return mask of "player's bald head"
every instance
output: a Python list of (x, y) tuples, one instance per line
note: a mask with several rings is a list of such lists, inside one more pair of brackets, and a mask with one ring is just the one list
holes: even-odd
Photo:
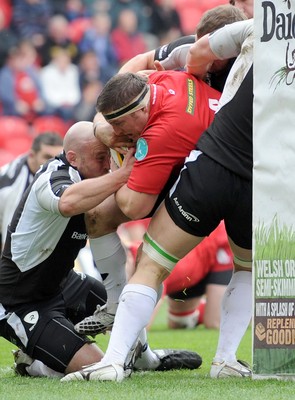
[(98, 140), (94, 137), (93, 128), (93, 123), (89, 121), (79, 121), (71, 126), (65, 135), (63, 145), (65, 153), (71, 150), (76, 152), (80, 148), (84, 146), (85, 144), (93, 141), (94, 142)]

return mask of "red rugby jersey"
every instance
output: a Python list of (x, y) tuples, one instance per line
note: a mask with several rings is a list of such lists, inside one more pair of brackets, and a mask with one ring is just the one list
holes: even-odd
[(136, 160), (127, 184), (129, 188), (135, 191), (150, 194), (159, 194), (172, 174), (177, 177), (186, 157), (195, 146), (200, 136), (213, 120), (218, 101), (220, 97), (220, 93), (192, 75), (185, 72), (175, 71), (167, 71), (163, 72), (156, 72), (150, 75), (149, 82), (151, 89), (149, 120), (137, 143)]

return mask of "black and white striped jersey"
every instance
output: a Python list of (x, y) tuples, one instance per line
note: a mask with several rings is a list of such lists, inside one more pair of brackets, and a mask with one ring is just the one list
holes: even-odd
[(25, 190), (33, 180), (34, 174), (30, 170), (27, 162), (28, 156), (27, 154), (23, 154), (11, 162), (1, 167), (0, 172), (0, 218), (2, 243), (4, 243), (6, 236), (7, 227), (20, 200)]
[(4, 305), (13, 305), (27, 302), (44, 300), (53, 296), (60, 291), (64, 280), (68, 273), (74, 266), (74, 262), (80, 249), (86, 245), (87, 235), (84, 220), (84, 214), (71, 217), (65, 217), (61, 215), (58, 205), (60, 197), (66, 188), (75, 183), (82, 181), (78, 171), (69, 165), (66, 158), (62, 155), (50, 161), (36, 174), (33, 181), (24, 194), (15, 212), (8, 230), (7, 238), (0, 261), (0, 302)]

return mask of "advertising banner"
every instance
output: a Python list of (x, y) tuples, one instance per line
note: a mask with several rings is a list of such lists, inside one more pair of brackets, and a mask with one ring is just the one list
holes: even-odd
[(279, 379), (295, 379), (295, 0), (279, 0), (267, 1), (255, 0), (254, 16), (255, 32), (254, 59), (254, 105), (253, 150), (254, 163), (253, 176), (253, 239), (254, 259), (253, 263), (254, 303), (253, 330), (253, 379), (260, 379), (272, 377)]

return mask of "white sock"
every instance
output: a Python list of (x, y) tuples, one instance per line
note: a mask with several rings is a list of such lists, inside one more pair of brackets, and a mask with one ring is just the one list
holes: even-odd
[[(160, 361), (157, 355), (153, 352), (148, 343), (147, 339), (147, 335), (146, 328), (144, 328), (140, 333), (138, 338), (141, 343), (143, 348), (142, 353), (140, 357), (135, 363), (135, 365), (138, 369), (147, 370), (153, 370), (157, 368), (160, 364)], [(161, 298), (163, 290), (163, 284), (161, 284), (158, 290), (157, 295), (157, 303)]]
[(98, 270), (97, 269), (94, 264), (91, 250), (89, 246), (86, 246), (80, 250), (77, 259), (78, 264), (82, 272), (95, 278), (100, 281), (101, 281), (101, 277)]
[(117, 233), (115, 232), (98, 238), (90, 239), (90, 245), (93, 257), (98, 270), (103, 279), (103, 283), (107, 292), (108, 299), (107, 302), (107, 311), (110, 313), (115, 314), (122, 291), (127, 282), (125, 265), (126, 267), (126, 252)]
[(143, 350), (141, 355), (135, 363), (135, 367), (142, 370), (153, 370), (157, 368), (160, 364), (160, 361), (158, 357), (152, 350), (149, 345), (147, 341), (147, 334), (146, 329), (143, 329), (139, 335), (139, 339), (143, 347)]
[(26, 367), (27, 372), (30, 376), (39, 377), (41, 377), (60, 378), (64, 376), (64, 374), (56, 371), (48, 367), (42, 362), (38, 360), (34, 360), (30, 366)]
[(111, 363), (115, 363), (123, 365), (125, 361), (129, 351), (141, 332), (148, 323), (150, 319), (156, 303), (157, 293), (153, 288), (139, 284), (127, 284), (123, 290), (115, 318), (114, 325), (111, 332), (110, 339), (105, 355), (102, 360), (103, 364), (108, 365)]
[(251, 272), (243, 271), (239, 271), (234, 273), (223, 297), (221, 308), (221, 318), (219, 338), (216, 354), (214, 360), (222, 360), (231, 362), (236, 360), (236, 353), (239, 345), (249, 325), (252, 315), (252, 276)]

